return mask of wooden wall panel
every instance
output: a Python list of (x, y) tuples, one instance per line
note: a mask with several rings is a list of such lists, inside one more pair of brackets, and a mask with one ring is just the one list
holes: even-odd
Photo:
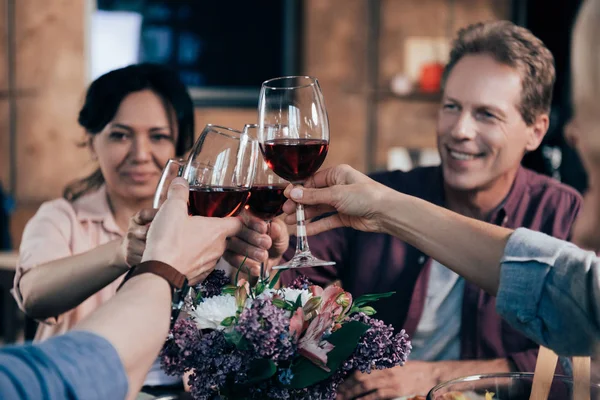
[(357, 89), (366, 80), (366, 43), (367, 31), (366, 22), (367, 0), (305, 0), (304, 72), (319, 79), (324, 94), (330, 122), (331, 144), (325, 165), (347, 163), (361, 170), (365, 167), (365, 139), (366, 109), (364, 95), (357, 93)]
[(16, 77), (17, 87), (34, 90), (35, 95), (19, 98), (17, 112), (17, 139), (18, 157), (17, 180), (17, 199), (28, 203), (59, 196), (66, 183), (85, 172), (90, 157), (86, 151), (77, 148), (77, 143), (83, 139), (83, 132), (76, 122), (79, 109), (82, 103), (85, 86), (86, 63), (85, 42), (85, 0), (56, 0), (50, 1), (28, 0), (17, 0), (16, 5), (16, 30), (17, 64)]

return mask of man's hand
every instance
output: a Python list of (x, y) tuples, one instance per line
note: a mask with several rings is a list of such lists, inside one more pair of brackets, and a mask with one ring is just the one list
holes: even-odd
[(227, 250), (224, 255), (225, 260), (234, 268), (238, 268), (246, 258), (244, 266), (249, 268), (252, 274), (257, 276), (260, 270), (260, 262), (266, 262), (266, 272), (279, 263), (283, 254), (289, 248), (289, 235), (286, 227), (284, 223), (281, 219), (274, 219), (271, 223), (269, 232), (267, 235), (267, 223), (247, 213), (245, 211), (242, 215), (243, 225), (242, 229), (236, 236), (229, 239), (227, 245)]
[(182, 178), (175, 178), (170, 186), (167, 200), (158, 211), (149, 229), (142, 261), (153, 260), (165, 262), (187, 276), (190, 284), (194, 284), (203, 279), (214, 267), (225, 250), (227, 238), (239, 233), (242, 226), (240, 221), (235, 218), (212, 218), (193, 216), (188, 216), (187, 205), (189, 190), (187, 181)]
[(350, 400), (358, 397), (362, 400), (375, 400), (392, 399), (403, 396), (414, 395), (426, 395), (430, 389), (439, 383), (438, 379), (435, 375), (435, 363), (418, 361), (409, 361), (405, 365), (383, 370), (374, 370), (369, 374), (357, 372), (345, 380), (339, 387), (336, 400)]
[(287, 214), (285, 221), (289, 224), (295, 223), (295, 202), (305, 204), (305, 216), (307, 220), (328, 213), (337, 212), (320, 220), (307, 223), (307, 234), (312, 235), (340, 227), (348, 227), (367, 232), (381, 232), (380, 212), (381, 200), (390, 189), (378, 183), (347, 165), (341, 165), (319, 171), (305, 183), (304, 187), (293, 187), (289, 185), (284, 194), (290, 199), (284, 204), (283, 211)]
[(408, 361), (405, 365), (383, 370), (376, 370), (368, 374), (358, 372), (348, 378), (339, 386), (337, 400), (347, 400), (357, 398), (361, 400), (373, 400), (392, 399), (403, 396), (426, 395), (433, 387), (442, 382), (448, 381), (459, 377), (477, 374), (511, 372), (510, 364), (507, 359), (495, 359), (491, 360), (470, 360), (430, 362), (420, 361)]

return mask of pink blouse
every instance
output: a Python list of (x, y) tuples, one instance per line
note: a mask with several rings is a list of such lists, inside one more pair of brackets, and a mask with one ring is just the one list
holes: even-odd
[[(51, 261), (85, 252), (111, 241), (122, 237), (124, 233), (117, 225), (109, 208), (105, 185), (96, 191), (83, 196), (72, 203), (62, 198), (44, 203), (25, 227), (19, 253), (19, 258), (12, 292), (20, 308), (23, 309), (23, 299), (19, 289), (20, 279), (32, 268)], [(40, 341), (67, 331), (114, 295), (118, 286), (123, 278), (122, 276), (87, 299), (78, 306), (56, 318), (51, 318), (40, 323), (34, 340)]]

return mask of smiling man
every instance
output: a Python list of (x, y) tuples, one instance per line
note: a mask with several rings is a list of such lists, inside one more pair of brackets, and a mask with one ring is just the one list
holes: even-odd
[[(429, 201), (470, 217), (511, 228), (526, 227), (568, 240), (573, 222), (580, 208), (581, 198), (574, 190), (520, 166), (522, 157), (539, 146), (547, 130), (555, 74), (553, 57), (544, 44), (527, 30), (505, 21), (473, 25), (460, 31), (454, 43), (444, 75), (443, 99), (439, 111), (437, 127), (438, 148), (442, 161), (441, 166), (375, 174), (372, 178), (394, 189)], [(437, 383), (461, 376), (489, 372), (534, 371), (538, 346), (508, 326), (495, 311), (495, 299), (416, 249), (389, 235), (360, 232), (344, 228), (324, 233), (310, 239), (311, 250), (319, 258), (336, 261), (335, 267), (300, 269), (315, 283), (326, 284), (337, 280), (356, 297), (366, 293), (396, 291), (395, 296), (377, 302), (378, 317), (400, 329), (404, 327), (412, 338), (413, 351), (406, 366), (365, 374), (355, 374), (340, 387), (338, 398), (384, 399), (413, 394), (424, 394)], [(287, 235), (281, 227), (273, 226), (271, 239), (265, 235), (266, 227), (253, 219), (242, 234), (228, 243), (230, 251), (248, 255), (256, 260), (264, 259), (271, 244), (269, 265), (279, 262), (282, 252), (287, 260), (293, 255), (294, 239), (289, 249)], [(282, 276), (283, 284), (289, 284), (298, 271), (286, 271)], [(238, 263), (239, 256), (229, 258)]]

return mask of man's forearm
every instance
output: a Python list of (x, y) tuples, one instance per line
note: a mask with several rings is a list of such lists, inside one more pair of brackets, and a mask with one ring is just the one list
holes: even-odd
[(157, 356), (168, 333), (170, 310), (171, 290), (167, 281), (160, 277), (152, 274), (146, 273), (134, 277), (127, 281), (116, 295), (85, 320), (78, 324), (74, 329), (91, 332), (104, 337), (114, 346), (122, 361), (129, 379), (129, 398), (134, 398), (140, 388), (147, 373)]
[(465, 217), (417, 198), (390, 190), (385, 195), (381, 204), (382, 226), (384, 232), (397, 237), (419, 249), (447, 267), (471, 281), (494, 296), (498, 290), (500, 263), (507, 241), (513, 231)]
[(87, 252), (57, 260), (35, 267), (26, 273), (19, 283), (19, 289), (23, 298), (25, 310), (31, 317), (38, 319), (44, 319), (57, 316), (79, 305), (90, 296), (103, 288), (125, 272), (125, 267), (116, 265), (117, 255), (121, 241), (117, 239)]

